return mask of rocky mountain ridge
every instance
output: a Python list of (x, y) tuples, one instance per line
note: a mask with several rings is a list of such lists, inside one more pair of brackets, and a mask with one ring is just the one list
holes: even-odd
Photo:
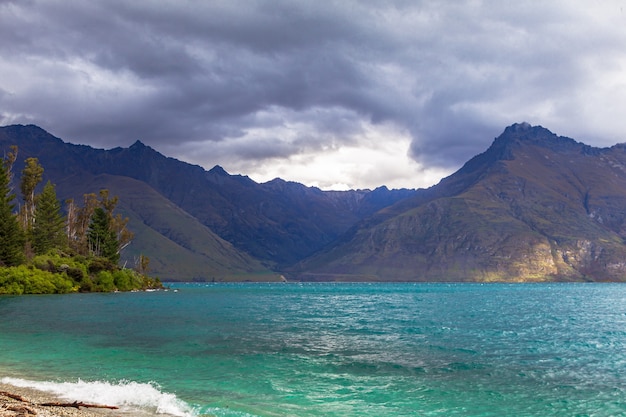
[(299, 265), (292, 274), (299, 279), (317, 280), (476, 281), (625, 281), (626, 276), (626, 147), (622, 144), (600, 150), (555, 134), (544, 128), (523, 123), (510, 126), (493, 143), (487, 151), (471, 159), (459, 170), (436, 185), (381, 212), (354, 228), (339, 241)]
[(137, 237), (128, 250), (128, 259), (141, 252), (150, 255), (163, 279), (192, 280), (274, 280), (282, 274), (293, 280), (316, 281), (626, 281), (626, 145), (620, 144), (607, 148), (596, 148), (553, 133), (543, 127), (520, 123), (507, 127), (486, 151), (472, 158), (456, 172), (426, 190), (390, 190), (383, 186), (374, 190), (324, 191), (279, 178), (260, 185), (244, 175), (231, 175), (218, 166), (208, 170), (164, 156), (139, 141), (128, 148), (105, 150), (66, 143), (35, 126), (11, 126), (0, 128), (0, 145), (5, 149), (16, 143), (20, 149), (20, 161), (29, 156), (38, 157), (46, 170), (43, 176), (58, 184), (59, 197), (80, 199), (81, 194), (107, 188), (120, 197)]
[[(128, 148), (100, 149), (66, 143), (36, 126), (13, 125), (0, 128), (0, 146), (5, 149), (14, 144), (19, 146), (19, 158), (13, 172), (20, 173), (26, 157), (38, 157), (45, 170), (44, 178), (56, 183), (60, 199), (73, 198), (79, 201), (84, 193), (99, 191), (93, 186), (110, 189), (111, 193), (120, 195), (122, 202), (148, 200), (138, 211), (128, 206), (122, 207), (131, 218), (130, 229), (144, 231), (129, 248), (129, 256), (144, 252), (159, 265), (157, 272), (167, 274), (168, 279), (229, 279), (246, 271), (264, 278), (269, 270), (279, 270), (312, 254), (335, 239), (357, 221), (388, 205), (414, 194), (415, 190), (388, 190), (385, 186), (373, 191), (363, 190), (329, 192), (278, 179), (260, 185), (246, 176), (229, 174), (218, 165), (210, 170), (166, 157), (138, 140)], [(218, 249), (208, 251), (201, 246), (190, 246), (187, 242), (195, 241), (194, 228), (217, 246), (220, 239), (233, 247), (232, 259), (245, 259), (244, 263), (233, 265), (222, 258), (222, 271), (216, 266), (209, 271), (203, 272), (207, 262), (215, 264), (209, 257)], [(173, 250), (185, 252), (186, 262), (182, 265), (170, 256)], [(156, 218), (170, 218), (169, 224), (155, 229), (151, 221)], [(154, 248), (154, 240), (169, 241), (164, 247)], [(191, 228), (188, 216), (198, 224)], [(181, 274), (194, 263), (199, 266)], [(203, 262), (194, 261), (199, 255)], [(153, 237), (141, 240), (142, 235)]]

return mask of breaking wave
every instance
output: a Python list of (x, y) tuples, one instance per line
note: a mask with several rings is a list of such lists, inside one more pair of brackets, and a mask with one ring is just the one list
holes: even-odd
[(132, 381), (121, 381), (114, 383), (103, 381), (87, 381), (79, 380), (72, 382), (35, 381), (9, 377), (4, 377), (0, 381), (5, 384), (52, 393), (64, 400), (117, 406), (123, 409), (140, 410), (145, 411), (147, 415), (154, 414), (181, 417), (191, 417), (196, 415), (190, 406), (173, 394), (162, 391), (156, 383), (140, 383)]

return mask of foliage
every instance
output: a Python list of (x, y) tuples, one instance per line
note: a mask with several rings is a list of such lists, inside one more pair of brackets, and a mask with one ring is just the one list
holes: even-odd
[[(54, 185), (48, 181), (40, 195), (35, 195), (35, 189), (42, 179), (43, 169), (36, 158), (27, 158), (22, 175), (21, 189), (25, 203), (18, 217), (14, 212), (13, 195), (11, 187), (11, 170), (17, 154), (17, 148), (13, 147), (3, 160), (0, 169), (0, 294), (42, 294), (97, 291), (127, 291), (163, 287), (159, 280), (147, 277), (143, 273), (147, 267), (147, 260), (142, 266), (141, 273), (130, 269), (121, 268), (117, 265), (121, 250), (130, 243), (133, 233), (126, 229), (127, 220), (113, 213), (118, 201), (117, 197), (110, 198), (107, 190), (100, 190), (100, 200), (93, 194), (84, 195), (84, 207), (78, 207), (70, 200), (67, 219), (62, 216), (60, 203), (57, 198)], [(29, 259), (26, 263), (25, 247), (32, 247), (34, 255), (29, 252)]]
[(0, 294), (57, 294), (75, 292), (104, 292), (142, 290), (163, 287), (158, 279), (152, 279), (140, 274), (133, 270), (117, 268), (110, 270), (103, 269), (95, 273), (87, 273), (88, 266), (70, 258), (65, 258), (54, 255), (50, 256), (46, 255), (35, 257), (32, 265), (22, 265), (14, 267), (0, 268)]
[(97, 291), (108, 292), (114, 291), (115, 287), (113, 275), (108, 271), (103, 271), (99, 272), (96, 276), (95, 282)]
[(100, 258), (72, 256), (59, 252), (52, 251), (47, 254), (35, 256), (29, 265), (24, 265), (8, 268), (0, 268), (0, 294), (32, 294), (80, 292), (104, 292), (141, 290), (157, 288), (162, 288), (161, 282), (157, 279), (152, 279), (133, 270), (119, 267), (106, 258)]
[[(119, 254), (125, 247), (129, 245), (135, 235), (126, 228), (129, 218), (124, 218), (119, 214), (114, 214), (114, 210), (117, 205), (119, 200), (117, 196), (110, 198), (108, 189), (102, 189), (100, 192), (100, 207), (106, 214), (107, 220), (101, 219), (99, 221), (107, 222), (107, 227), (108, 247), (106, 248), (108, 252), (104, 256), (115, 262), (119, 261)], [(97, 214), (94, 212), (92, 216), (92, 223)]]
[(13, 294), (17, 295), (24, 294), (55, 294), (67, 293), (75, 291), (75, 284), (65, 275), (42, 270), (24, 265), (14, 267), (0, 268), (0, 294)]
[(66, 201), (68, 214), (67, 217), (67, 232), (69, 247), (78, 254), (89, 255), (89, 247), (87, 234), (92, 215), (98, 204), (97, 196), (92, 193), (83, 195), (83, 207), (78, 206), (72, 199)]
[(0, 265), (15, 266), (24, 262), (25, 255), (24, 250), (25, 238), (24, 233), (19, 224), (17, 218), (13, 212), (14, 208), (13, 200), (15, 196), (12, 192), (11, 187), (11, 170), (17, 151), (15, 148), (2, 161), (0, 168)]
[(104, 257), (115, 263), (119, 261), (118, 243), (115, 233), (111, 228), (111, 221), (109, 216), (102, 207), (96, 207), (92, 216), (88, 232), (89, 251), (97, 257)]
[(20, 210), (21, 221), (23, 228), (29, 233), (33, 225), (35, 213), (35, 189), (42, 179), (44, 169), (39, 163), (38, 158), (26, 158), (24, 169), (22, 171), (20, 187), (25, 205)]
[(64, 248), (67, 244), (67, 237), (65, 231), (65, 220), (60, 211), (61, 209), (60, 203), (57, 198), (54, 186), (48, 181), (37, 200), (37, 205), (34, 214), (34, 222), (32, 234), (32, 245), (36, 254), (44, 254), (54, 248)]

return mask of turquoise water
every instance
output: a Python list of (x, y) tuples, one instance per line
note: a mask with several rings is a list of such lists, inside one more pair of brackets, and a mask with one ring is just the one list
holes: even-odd
[(128, 414), (195, 416), (199, 415), (238, 416), (626, 416), (626, 285), (609, 284), (177, 284), (168, 291), (131, 293), (0, 297), (0, 376), (4, 382), (50, 390), (70, 398), (120, 405)]

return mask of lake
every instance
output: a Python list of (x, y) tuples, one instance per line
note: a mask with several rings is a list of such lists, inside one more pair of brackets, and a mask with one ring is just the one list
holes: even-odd
[(100, 294), (0, 297), (0, 381), (52, 391), (67, 398), (119, 406), (130, 415), (201, 416), (417, 416), (626, 416), (626, 286), (622, 284), (296, 284), (171, 284), (169, 291)]

